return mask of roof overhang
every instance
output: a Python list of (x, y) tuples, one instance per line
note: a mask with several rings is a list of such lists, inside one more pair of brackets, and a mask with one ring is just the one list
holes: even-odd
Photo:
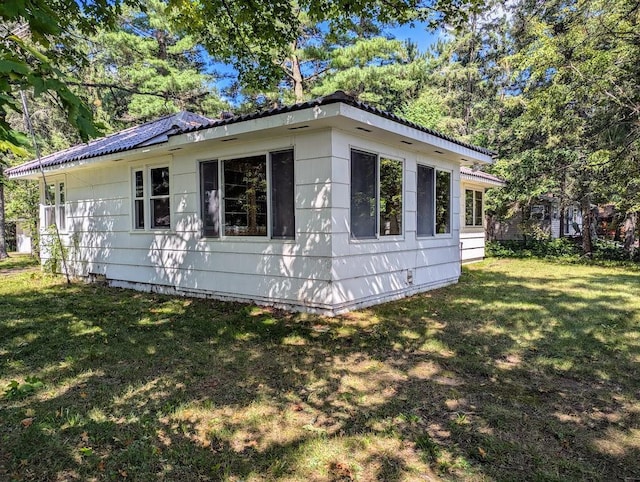
[(475, 184), (476, 185), (480, 185), (486, 188), (497, 187), (502, 187), (506, 186), (506, 182), (501, 179), (481, 171), (477, 171), (472, 169), (466, 169), (462, 168), (460, 175), (461, 181)]
[[(306, 103), (304, 108), (290, 109), (277, 109), (258, 115), (242, 117), (179, 133), (160, 139), (156, 138), (154, 145), (142, 146), (126, 151), (79, 160), (44, 168), (45, 173), (49, 174), (114, 162), (141, 160), (169, 154), (178, 150), (196, 147), (201, 143), (210, 142), (241, 143), (250, 140), (257, 140), (332, 128), (391, 145), (395, 145), (400, 149), (415, 151), (434, 157), (442, 158), (463, 166), (480, 165), (492, 163), (494, 158), (489, 151), (462, 143), (407, 122), (388, 114), (382, 115), (376, 110), (347, 102), (335, 101), (328, 103)], [(36, 179), (40, 177), (40, 169), (35, 169), (17, 174), (7, 173), (10, 179)]]

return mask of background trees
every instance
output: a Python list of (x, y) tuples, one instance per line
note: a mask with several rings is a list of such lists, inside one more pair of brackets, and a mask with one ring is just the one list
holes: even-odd
[[(183, 109), (215, 117), (222, 110), (246, 111), (282, 103), (298, 102), (340, 89), (378, 107), (471, 142), (496, 150), (501, 158), (493, 169), (509, 183), (490, 200), (492, 207), (507, 216), (516, 207), (525, 208), (545, 193), (559, 198), (562, 210), (570, 200), (580, 200), (588, 224), (591, 205), (610, 201), (627, 216), (627, 247), (633, 247), (640, 208), (640, 47), (640, 7), (635, 0), (510, 1), (402, 0), (365, 2), (304, 0), (250, 1), (132, 0), (104, 3), (36, 0), (28, 3), (6, 2), (0, 5), (0, 145), (3, 166), (19, 161), (29, 148), (21, 118), (18, 91), (26, 91), (43, 152), (60, 149), (93, 136)], [(438, 31), (439, 39), (423, 52), (415, 42), (402, 42), (386, 34), (390, 27), (414, 21)], [(233, 76), (232, 84), (220, 93), (216, 87), (221, 74)], [(591, 238), (585, 235), (585, 252), (591, 249)]]

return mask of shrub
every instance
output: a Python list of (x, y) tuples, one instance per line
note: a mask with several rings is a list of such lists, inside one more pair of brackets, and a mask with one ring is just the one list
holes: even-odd
[(494, 241), (487, 243), (486, 248), (487, 257), (510, 257), (523, 258), (536, 257), (557, 258), (576, 259), (580, 254), (580, 250), (574, 241), (568, 238), (560, 238), (556, 239), (529, 239), (525, 241)]

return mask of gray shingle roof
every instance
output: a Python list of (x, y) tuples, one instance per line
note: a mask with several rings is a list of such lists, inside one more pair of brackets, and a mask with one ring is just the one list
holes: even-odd
[[(135, 148), (154, 145), (166, 142), (169, 136), (179, 133), (183, 130), (210, 123), (212, 119), (185, 111), (170, 115), (149, 122), (123, 130), (105, 137), (93, 140), (85, 144), (80, 144), (67, 149), (44, 156), (41, 161), (43, 167), (47, 167), (64, 164), (70, 162), (131, 150)], [(4, 171), (9, 176), (36, 170), (41, 167), (37, 159)]]
[[(244, 115), (233, 116), (221, 119), (213, 119), (187, 112), (170, 115), (144, 124), (127, 129), (99, 139), (48, 155), (42, 158), (42, 167), (48, 167), (130, 150), (140, 147), (166, 142), (170, 136), (247, 121), (334, 103), (343, 103), (373, 114), (380, 116), (486, 155), (495, 156), (493, 151), (467, 143), (412, 122), (357, 100), (341, 91), (305, 102)], [(9, 177), (41, 168), (37, 159), (4, 171)]]

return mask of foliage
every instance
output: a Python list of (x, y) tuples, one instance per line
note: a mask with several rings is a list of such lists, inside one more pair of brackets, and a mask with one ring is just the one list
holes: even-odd
[(575, 260), (579, 257), (580, 253), (579, 247), (574, 241), (567, 238), (545, 239), (528, 238), (524, 241), (496, 241), (488, 242), (486, 246), (486, 254), (488, 257), (505, 258), (529, 258), (533, 257), (544, 258), (552, 258), (568, 260)]
[(116, 126), (138, 124), (164, 115), (186, 110), (216, 117), (229, 107), (220, 100), (214, 85), (215, 77), (205, 73), (207, 58), (192, 37), (181, 35), (175, 31), (170, 14), (162, 0), (144, 0), (144, 11), (132, 8), (124, 8), (114, 29), (101, 29), (91, 38), (86, 46), (90, 60), (89, 65), (82, 72), (83, 80), (89, 87), (87, 91), (94, 106), (107, 119), (117, 122)]
[(603, 239), (599, 239), (594, 242), (594, 248), (591, 255), (593, 260), (616, 261), (631, 261), (640, 262), (640, 254), (637, 250), (633, 253), (630, 253), (624, 249), (624, 244), (616, 241)]
[(35, 96), (51, 93), (66, 113), (66, 121), (76, 129), (84, 140), (99, 133), (93, 122), (92, 112), (67, 85), (69, 78), (61, 67), (67, 64), (83, 61), (76, 47), (76, 38), (71, 29), (76, 29), (83, 34), (91, 34), (99, 25), (111, 26), (120, 10), (121, 2), (86, 2), (82, 4), (73, 0), (36, 0), (29, 2), (3, 2), (0, 6), (0, 18), (3, 23), (3, 32), (0, 40), (0, 150), (24, 154), (22, 146), (26, 144), (26, 137), (7, 122), (6, 115), (7, 110), (21, 111), (16, 94), (19, 90), (33, 91)]
[(367, 39), (359, 39), (353, 45), (337, 48), (333, 51), (330, 66), (332, 70), (331, 75), (325, 76), (311, 92), (315, 95), (326, 95), (340, 89), (358, 99), (388, 111), (398, 111), (405, 100), (418, 95), (425, 81), (427, 70), (427, 63), (425, 57), (412, 55), (413, 50), (410, 44), (382, 37), (374, 37)]
[(8, 399), (22, 399), (32, 394), (45, 386), (41, 379), (33, 376), (27, 376), (22, 384), (16, 380), (11, 380), (8, 385), (4, 395)]
[[(504, 196), (512, 202), (531, 202), (541, 194), (551, 193), (560, 199), (562, 207), (569, 200), (582, 202), (585, 221), (592, 204), (607, 202), (616, 199), (623, 210), (635, 210), (640, 174), (637, 165), (640, 131), (637, 127), (640, 73), (637, 60), (638, 24), (640, 17), (636, 2), (617, 0), (616, 2), (552, 1), (541, 6), (537, 2), (523, 1), (514, 9), (512, 54), (505, 59), (513, 69), (511, 120), (503, 133), (511, 139), (501, 150), (503, 160), (497, 171), (510, 182)], [(585, 225), (584, 251), (591, 252), (591, 230)]]
[(55, 225), (53, 224), (47, 228), (45, 235), (47, 239), (46, 245), (47, 253), (41, 253), (42, 258), (43, 257), (47, 256), (43, 266), (44, 271), (50, 274), (58, 274), (64, 272), (65, 265), (68, 258), (68, 248), (62, 244)]

